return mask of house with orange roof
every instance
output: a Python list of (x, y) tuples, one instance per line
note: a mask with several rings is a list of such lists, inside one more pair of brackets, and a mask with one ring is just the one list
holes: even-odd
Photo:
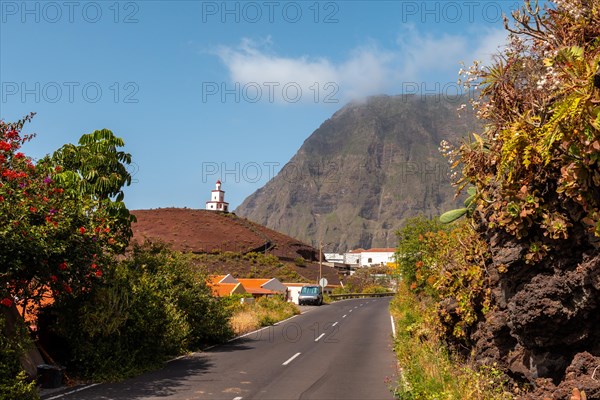
[(229, 296), (233, 294), (243, 294), (247, 292), (242, 284), (235, 278), (230, 274), (225, 275), (213, 275), (209, 276), (207, 280), (207, 284), (212, 290), (214, 296), (220, 297), (224, 297)]
[(244, 287), (241, 283), (220, 283), (215, 285), (210, 285), (213, 291), (213, 294), (218, 297), (226, 297), (235, 294), (243, 294), (247, 293)]
[(37, 330), (37, 323), (38, 313), (41, 308), (54, 304), (54, 298), (51, 291), (49, 287), (44, 286), (35, 293), (38, 298), (38, 302), (34, 302), (32, 301), (28, 302), (27, 307), (24, 308), (22, 302), (17, 302), (15, 305), (17, 311), (19, 315), (23, 317), (24, 321), (29, 325), (30, 329), (34, 331)]
[(223, 297), (235, 294), (241, 294), (248, 293), (255, 297), (259, 297), (280, 294), (287, 295), (287, 287), (276, 278), (266, 279), (258, 279), (244, 278), (238, 279), (229, 274), (225, 275), (211, 275), (207, 280), (207, 285), (212, 288), (214, 296)]
[(246, 291), (256, 297), (280, 294), (287, 296), (287, 287), (276, 278), (266, 279), (260, 279), (242, 278), (237, 280), (244, 286)]

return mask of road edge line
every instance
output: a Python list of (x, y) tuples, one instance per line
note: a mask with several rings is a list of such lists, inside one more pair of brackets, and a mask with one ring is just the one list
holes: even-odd
[[(268, 328), (272, 326), (276, 326), (280, 324), (312, 310), (311, 309), (292, 316), (284, 320), (280, 321), (268, 326), (263, 327), (257, 330), (240, 335), (228, 340), (226, 343), (230, 343), (231, 342), (261, 331)], [(42, 400), (55, 400), (63, 397), (69, 395), (100, 385), (105, 382), (99, 382), (97, 383), (91, 384), (77, 389), (75, 390), (56, 395), (52, 397), (42, 398)], [(184, 354), (165, 361), (166, 364), (191, 356), (195, 354), (200, 354), (203, 352), (219, 346), (221, 346), (225, 343), (220, 343), (204, 348), (200, 351), (196, 351)]]
[(69, 395), (86, 390), (95, 386), (97, 386), (101, 384), (102, 383), (94, 383), (74, 390), (56, 395), (52, 397), (42, 398), (44, 400), (53, 400), (61, 398), (65, 396)]

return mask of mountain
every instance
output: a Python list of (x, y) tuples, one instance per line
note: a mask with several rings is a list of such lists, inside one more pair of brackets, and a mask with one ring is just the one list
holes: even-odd
[(458, 115), (457, 108), (468, 101), (467, 96), (455, 97), (442, 96), (401, 95), (372, 97), (361, 103), (350, 103), (338, 111), (309, 136), (295, 155), (272, 180), (247, 198), (234, 212), (239, 215), (313, 245), (323, 240), (325, 251), (342, 251), (359, 247), (395, 247), (397, 230), (407, 218), (420, 214), (434, 216), (458, 206), (459, 200), (455, 199), (455, 189), (450, 185), (448, 164), (438, 151), (442, 138), (455, 143), (468, 133), (477, 129), (478, 123), (472, 112), (462, 112)]

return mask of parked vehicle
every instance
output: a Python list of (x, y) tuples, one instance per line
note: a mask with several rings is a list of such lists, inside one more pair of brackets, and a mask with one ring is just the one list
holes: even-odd
[(306, 285), (301, 288), (298, 299), (298, 304), (301, 305), (308, 304), (319, 305), (319, 306), (323, 304), (323, 295), (321, 286), (315, 285)]

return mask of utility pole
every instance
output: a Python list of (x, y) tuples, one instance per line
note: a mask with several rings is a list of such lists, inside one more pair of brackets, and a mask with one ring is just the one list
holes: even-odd
[(319, 282), (318, 280), (319, 286), (322, 278), (322, 252), (323, 246), (322, 239), (319, 243)]

